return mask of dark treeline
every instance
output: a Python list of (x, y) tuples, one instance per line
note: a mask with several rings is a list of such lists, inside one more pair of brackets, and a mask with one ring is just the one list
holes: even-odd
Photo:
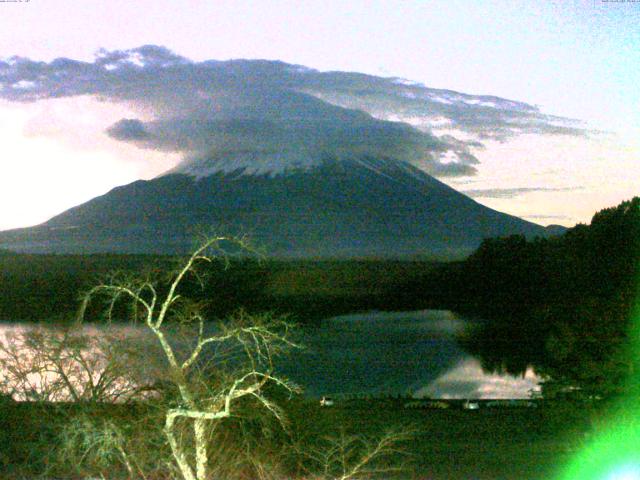
[(637, 285), (640, 263), (640, 197), (616, 206), (600, 211), (594, 216), (590, 225), (578, 225), (560, 236), (528, 241), (521, 236), (485, 240), (475, 253), (463, 262), (446, 266), (427, 277), (421, 286), (425, 296), (430, 297), (434, 303), (445, 306), (465, 315), (484, 320), (465, 339), (466, 348), (481, 358), (487, 370), (523, 373), (529, 365), (548, 379), (543, 388), (547, 395), (570, 391), (588, 396), (607, 396), (620, 390), (628, 373), (634, 369), (635, 357), (630, 350), (630, 321), (638, 290)]
[[(415, 304), (403, 304), (404, 299), (397, 296), (398, 285), (410, 279), (413, 283), (433, 268), (434, 263), (423, 261), (358, 260), (304, 260), (292, 261), (244, 259), (235, 258), (226, 265), (223, 261), (206, 266), (200, 277), (187, 279), (181, 293), (205, 305), (205, 312), (209, 318), (223, 318), (241, 307), (252, 313), (268, 311), (291, 315), (296, 322), (314, 322), (332, 315), (377, 309), (381, 310), (414, 308)], [(44, 321), (72, 319), (79, 306), (81, 294), (118, 271), (119, 275), (154, 276), (161, 277), (178, 265), (180, 258), (165, 256), (101, 254), (97, 255), (29, 255), (0, 251), (0, 321)], [(89, 314), (88, 318), (98, 319), (97, 313), (101, 306), (94, 305), (95, 315)], [(116, 316), (125, 319), (128, 312), (119, 310)], [(422, 302), (423, 298), (414, 298), (414, 302)]]
[(100, 280), (109, 272), (117, 270), (135, 272), (149, 265), (158, 263), (158, 258), (140, 255), (40, 255), (18, 254), (3, 250), (0, 253), (0, 321), (16, 320), (27, 321), (47, 321), (60, 319), (77, 310), (81, 291)]

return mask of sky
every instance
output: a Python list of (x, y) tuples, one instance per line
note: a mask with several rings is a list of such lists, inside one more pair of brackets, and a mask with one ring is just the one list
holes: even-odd
[[(465, 142), (462, 153), (473, 156), (473, 167), (460, 174), (425, 168), (443, 181), (490, 207), (543, 224), (588, 222), (595, 211), (639, 194), (640, 160), (640, 2), (592, 0), (530, 0), (334, 1), (167, 1), (35, 0), (0, 4), (0, 58), (23, 57), (29, 67), (53, 76), (60, 64), (49, 63), (61, 57), (95, 65), (101, 54), (148, 45), (163, 46), (180, 60), (275, 59), (324, 71), (338, 70), (409, 79), (429, 87), (509, 99), (539, 108), (542, 113), (579, 121), (580, 133), (550, 133), (548, 128), (526, 129), (505, 137), (473, 132), (421, 126), (420, 142), (449, 135)], [(153, 127), (155, 136), (175, 131), (174, 110), (190, 99), (183, 90), (169, 102), (167, 89), (141, 90), (138, 95), (113, 94), (114, 87), (129, 91), (124, 72), (114, 82), (92, 72), (92, 85), (84, 95), (75, 73), (73, 95), (47, 90), (40, 97), (12, 96), (0, 90), (0, 214), (0, 230), (32, 225), (122, 184), (159, 175), (185, 158), (186, 144), (194, 148), (194, 131), (175, 137), (181, 148), (138, 141), (115, 127)], [(29, 85), (15, 83), (10, 92), (30, 89)], [(385, 111), (379, 118), (394, 121), (393, 112)], [(357, 104), (371, 114), (374, 106)], [(134, 118), (138, 123), (117, 123)], [(317, 96), (336, 92), (312, 92)]]

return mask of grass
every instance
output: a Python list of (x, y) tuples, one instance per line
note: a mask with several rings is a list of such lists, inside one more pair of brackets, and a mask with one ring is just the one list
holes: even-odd
[(567, 462), (588, 431), (588, 421), (586, 413), (572, 404), (548, 404), (535, 409), (518, 408), (486, 409), (471, 411), (458, 409), (434, 410), (403, 409), (403, 400), (372, 401), (358, 400), (323, 408), (310, 403), (296, 410), (298, 415), (304, 415), (308, 428), (315, 428), (330, 433), (344, 427), (350, 432), (375, 435), (389, 428), (408, 429), (414, 432), (413, 438), (401, 446), (414, 473), (399, 474), (397, 478), (441, 480), (544, 480), (552, 478), (561, 466)]
[[(293, 428), (302, 432), (313, 432), (315, 438), (337, 435), (341, 432), (375, 436), (390, 428), (413, 431), (413, 437), (399, 447), (405, 452), (395, 460), (406, 462), (411, 468), (403, 473), (394, 474), (394, 478), (410, 479), (451, 480), (540, 480), (552, 478), (559, 468), (567, 462), (588, 431), (586, 413), (570, 404), (556, 403), (535, 409), (511, 408), (468, 411), (458, 409), (436, 410), (422, 410), (404, 409), (402, 400), (357, 400), (337, 403), (334, 407), (320, 407), (317, 403), (298, 398), (286, 404)], [(20, 404), (3, 404), (0, 416), (0, 478), (9, 479), (41, 473), (52, 460), (50, 456), (56, 440), (54, 426), (68, 418), (78, 406), (71, 405), (41, 405), (24, 403)], [(136, 410), (114, 406), (115, 416), (135, 415)], [(66, 477), (59, 470), (55, 478), (75, 478), (71, 474)]]

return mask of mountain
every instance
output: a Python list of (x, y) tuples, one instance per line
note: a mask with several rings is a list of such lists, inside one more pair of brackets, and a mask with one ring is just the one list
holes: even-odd
[(247, 167), (231, 168), (241, 162), (229, 160), (224, 168), (215, 169), (207, 162), (186, 162), (164, 175), (148, 181), (138, 181), (114, 189), (104, 195), (66, 211), (39, 226), (0, 232), (0, 248), (29, 252), (85, 253), (94, 252), (165, 253), (185, 252), (192, 246), (195, 232), (200, 228), (248, 235), (265, 248), (269, 255), (287, 257), (392, 257), (418, 255), (439, 256), (461, 255), (476, 247), (483, 238), (520, 233), (529, 237), (547, 235), (543, 227), (484, 207), (408, 163), (397, 160), (354, 156), (341, 159), (326, 157), (316, 164), (300, 167), (247, 173)]
[[(62, 58), (47, 63), (20, 57), (0, 61), (0, 100), (11, 102), (30, 103), (89, 96), (105, 104), (125, 105), (134, 118), (122, 118), (105, 127), (104, 134), (114, 141), (135, 145), (141, 151), (177, 153), (182, 160), (173, 170), (153, 180), (133, 182), (60, 214), (40, 226), (0, 233), (0, 248), (38, 252), (180, 252), (188, 249), (197, 228), (249, 234), (272, 255), (338, 257), (460, 254), (476, 247), (484, 237), (519, 233), (544, 236), (554, 232), (482, 206), (433, 178), (473, 177), (481, 160), (476, 155), (491, 141), (503, 141), (522, 135), (585, 136), (588, 132), (573, 120), (546, 114), (533, 105), (488, 95), (471, 95), (450, 90), (436, 89), (395, 77), (380, 77), (353, 72), (324, 72), (297, 65), (265, 60), (193, 61), (160, 46), (146, 45), (134, 49), (98, 52), (93, 62)], [(83, 135), (82, 125), (70, 135), (75, 138)]]
[(560, 225), (555, 224), (551, 224), (544, 227), (548, 237), (554, 236), (558, 236), (562, 235), (567, 232), (570, 228)]

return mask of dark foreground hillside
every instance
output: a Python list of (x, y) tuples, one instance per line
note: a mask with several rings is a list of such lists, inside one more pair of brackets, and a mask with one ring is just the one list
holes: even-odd
[(326, 409), (319, 411), (320, 417), (339, 424), (349, 425), (357, 431), (370, 432), (380, 431), (392, 425), (408, 425), (415, 430), (415, 438), (405, 445), (408, 464), (413, 467), (414, 477), (400, 474), (396, 478), (407, 478), (441, 480), (497, 480), (544, 480), (552, 478), (562, 466), (583, 443), (589, 431), (587, 414), (574, 404), (550, 404), (536, 408), (490, 408), (473, 411), (456, 408), (428, 410), (410, 410), (401, 408), (402, 402), (383, 401), (371, 403), (363, 401), (330, 411)]
[[(507, 408), (472, 411), (457, 409), (433, 410), (414, 410), (402, 408), (404, 400), (357, 400), (322, 408), (316, 402), (290, 401), (286, 406), (293, 430), (306, 443), (327, 435), (332, 437), (352, 433), (375, 436), (391, 428), (412, 432), (411, 438), (398, 445), (399, 452), (388, 462), (405, 466), (403, 470), (379, 478), (447, 480), (542, 480), (552, 478), (584, 443), (589, 433), (587, 414), (575, 404), (547, 404), (535, 409)], [(56, 458), (56, 423), (67, 419), (77, 406), (63, 405), (59, 406), (22, 403), (4, 405), (0, 417), (0, 476), (4, 479), (18, 479), (25, 475), (38, 475), (47, 470), (57, 472), (55, 479), (77, 478), (55, 463), (65, 459)], [(98, 410), (111, 409), (113, 418), (135, 423), (137, 414), (142, 408), (97, 406)], [(231, 421), (225, 428), (230, 429), (225, 438), (231, 442), (234, 425)], [(120, 467), (114, 457), (112, 471), (116, 480)], [(150, 425), (146, 432), (152, 432), (156, 426)]]

